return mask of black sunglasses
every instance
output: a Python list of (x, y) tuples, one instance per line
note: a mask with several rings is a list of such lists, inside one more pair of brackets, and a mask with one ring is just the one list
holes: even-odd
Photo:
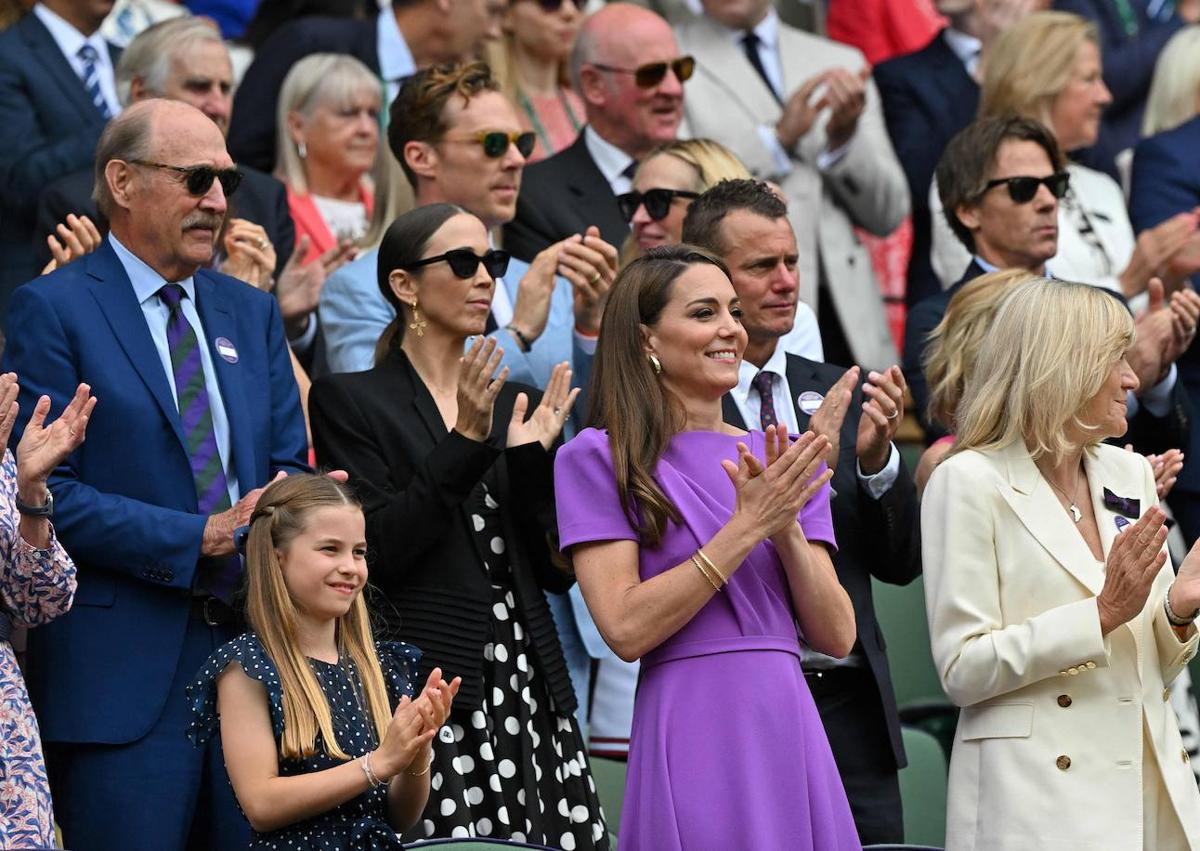
[(536, 134), (532, 132), (483, 131), (468, 137), (455, 139), (447, 137), (446, 141), (454, 141), (480, 144), (486, 156), (494, 159), (499, 158), (506, 153), (510, 144), (514, 145), (522, 156), (528, 158), (534, 149), (536, 142)]
[(984, 186), (984, 193), (999, 185), (1006, 185), (1011, 199), (1014, 203), (1024, 204), (1033, 200), (1037, 193), (1040, 186), (1044, 184), (1056, 199), (1062, 199), (1067, 192), (1070, 180), (1070, 173), (1062, 171), (1043, 178), (1028, 176), (1018, 176), (991, 180)]
[(682, 198), (695, 199), (699, 197), (699, 192), (661, 188), (652, 188), (643, 193), (636, 190), (621, 194), (617, 198), (618, 207), (622, 216), (627, 222), (632, 220), (639, 206), (644, 205), (648, 216), (656, 222), (666, 217), (675, 198)]
[(564, 2), (572, 2), (578, 11), (582, 12), (587, 4), (587, 0), (536, 0), (539, 7), (546, 13), (553, 13), (559, 10)]
[(466, 248), (456, 248), (439, 255), (413, 262), (401, 268), (409, 271), (441, 261), (446, 261), (455, 275), (463, 279), (473, 277), (481, 262), (492, 279), (501, 278), (506, 272), (511, 254), (503, 250), (491, 249), (481, 256)]
[(236, 168), (222, 169), (202, 165), (183, 167), (142, 160), (130, 160), (131, 164), (175, 172), (183, 176), (187, 190), (192, 196), (201, 197), (208, 193), (215, 181), (219, 181), (224, 194), (227, 198), (233, 195), (241, 183), (243, 175)]
[(593, 67), (605, 71), (616, 73), (632, 74), (637, 87), (647, 89), (655, 87), (663, 81), (669, 68), (681, 83), (686, 82), (693, 74), (696, 62), (692, 56), (685, 56), (666, 62), (658, 62), (645, 64), (633, 69), (622, 68), (594, 63)]

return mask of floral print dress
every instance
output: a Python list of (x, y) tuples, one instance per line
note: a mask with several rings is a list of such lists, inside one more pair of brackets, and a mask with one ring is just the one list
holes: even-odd
[(34, 548), (20, 538), (18, 527), (20, 516), (15, 506), (16, 464), (12, 451), (5, 450), (0, 473), (0, 604), (0, 621), (0, 684), (0, 848), (54, 848), (52, 800), (36, 721), (8, 634), (7, 624), (30, 628), (47, 622), (69, 610), (76, 588), (76, 567), (58, 542), (51, 527), (49, 546), (43, 549)]

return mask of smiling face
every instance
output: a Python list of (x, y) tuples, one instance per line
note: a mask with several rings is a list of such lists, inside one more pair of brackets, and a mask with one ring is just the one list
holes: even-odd
[[(670, 154), (661, 154), (645, 160), (639, 167), (633, 183), (633, 189), (643, 193), (654, 188), (693, 191), (700, 191), (700, 177), (695, 168), (688, 163)], [(679, 244), (682, 240), (683, 222), (692, 199), (674, 197), (666, 217), (656, 221), (649, 216), (644, 205), (639, 205), (631, 221), (633, 235), (642, 253), (658, 245)]]
[(1050, 108), (1050, 123), (1062, 151), (1072, 151), (1093, 145), (1098, 137), (1100, 121), (1105, 109), (1112, 101), (1112, 97), (1103, 80), (1100, 52), (1096, 44), (1085, 40), (1077, 52), (1070, 79), (1065, 88), (1054, 98)]
[(797, 270), (798, 252), (794, 233), (788, 218), (770, 219), (747, 210), (734, 210), (721, 221), (721, 244), (728, 247), (723, 257), (730, 270), (734, 287), (741, 300), (743, 323), (751, 340), (773, 341), (791, 331), (794, 325), (798, 299), (799, 282)]
[(1107, 376), (1099, 391), (1086, 403), (1080, 416), (1084, 423), (1098, 427), (1098, 433), (1093, 433), (1092, 438), (1108, 439), (1124, 435), (1128, 427), (1127, 416), (1127, 393), (1136, 391), (1139, 386), (1139, 380), (1124, 356), (1111, 365)]
[[(392, 273), (392, 283), (400, 300), (410, 305), (415, 296), (422, 318), (430, 325), (427, 335), (439, 332), (462, 338), (483, 333), (491, 307), (495, 284), (481, 262), (469, 278), (457, 277), (447, 262), (440, 261), (420, 268), (410, 273)], [(481, 221), (473, 215), (459, 214), (448, 219), (437, 231), (422, 254), (423, 258), (439, 256), (450, 250), (464, 248), (482, 257), (489, 249), (487, 233)]]
[(646, 352), (656, 354), (662, 366), (661, 380), (665, 388), (682, 401), (718, 399), (738, 384), (739, 365), (747, 342), (746, 332), (740, 321), (741, 311), (737, 295), (729, 280), (719, 268), (707, 263), (697, 263), (688, 268), (673, 282), (670, 297), (654, 327), (644, 327)]
[[(974, 235), (977, 254), (999, 268), (1023, 268), (1041, 275), (1045, 263), (1057, 253), (1058, 226), (1057, 221), (1058, 201), (1043, 183), (1030, 202), (1020, 203), (1013, 201), (1006, 186), (1002, 185), (990, 188), (976, 204), (960, 206), (956, 212), (960, 220)], [(999, 148), (990, 179), (1022, 176), (1047, 177), (1054, 173), (1054, 168), (1045, 150), (1036, 142), (1008, 138)]]
[(511, 34), (514, 45), (518, 51), (548, 62), (562, 62), (568, 57), (583, 17), (582, 13), (573, 0), (561, 0), (559, 7), (552, 11), (545, 11), (537, 0), (514, 0), (509, 6), (506, 14), (505, 29)]
[(303, 531), (294, 537), (287, 546), (276, 550), (285, 586), (298, 611), (313, 619), (322, 621), (345, 615), (367, 581), (365, 523), (362, 511), (355, 506), (343, 505), (313, 509), (308, 515)]
[(484, 91), (472, 97), (464, 108), (462, 98), (452, 97), (444, 108), (447, 130), (442, 139), (433, 146), (425, 174), (433, 179), (436, 200), (457, 204), (475, 214), (490, 228), (504, 224), (514, 219), (525, 159), (512, 143), (499, 158), (488, 157), (476, 136), (485, 132), (517, 133), (522, 131), (516, 112), (506, 98), (498, 92)]

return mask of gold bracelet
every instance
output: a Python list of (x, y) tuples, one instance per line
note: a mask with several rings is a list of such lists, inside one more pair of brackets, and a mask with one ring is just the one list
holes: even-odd
[(694, 553), (690, 558), (692, 562), (711, 585), (715, 591), (721, 591), (721, 587), (697, 556)]
[(432, 750), (431, 749), (429, 759), (422, 770), (418, 771), (413, 771), (406, 769), (404, 773), (409, 776), (419, 777), (429, 773), (434, 757)]
[(702, 548), (698, 548), (696, 553), (703, 561), (720, 579), (722, 585), (728, 584), (728, 578), (722, 573), (711, 559), (704, 552)]

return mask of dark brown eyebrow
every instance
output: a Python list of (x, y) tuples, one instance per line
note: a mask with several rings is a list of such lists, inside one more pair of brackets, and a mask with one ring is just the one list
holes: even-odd
[(696, 299), (688, 303), (688, 307), (698, 304), (704, 304), (719, 305), (719, 301), (714, 297), (706, 297), (704, 298)]

